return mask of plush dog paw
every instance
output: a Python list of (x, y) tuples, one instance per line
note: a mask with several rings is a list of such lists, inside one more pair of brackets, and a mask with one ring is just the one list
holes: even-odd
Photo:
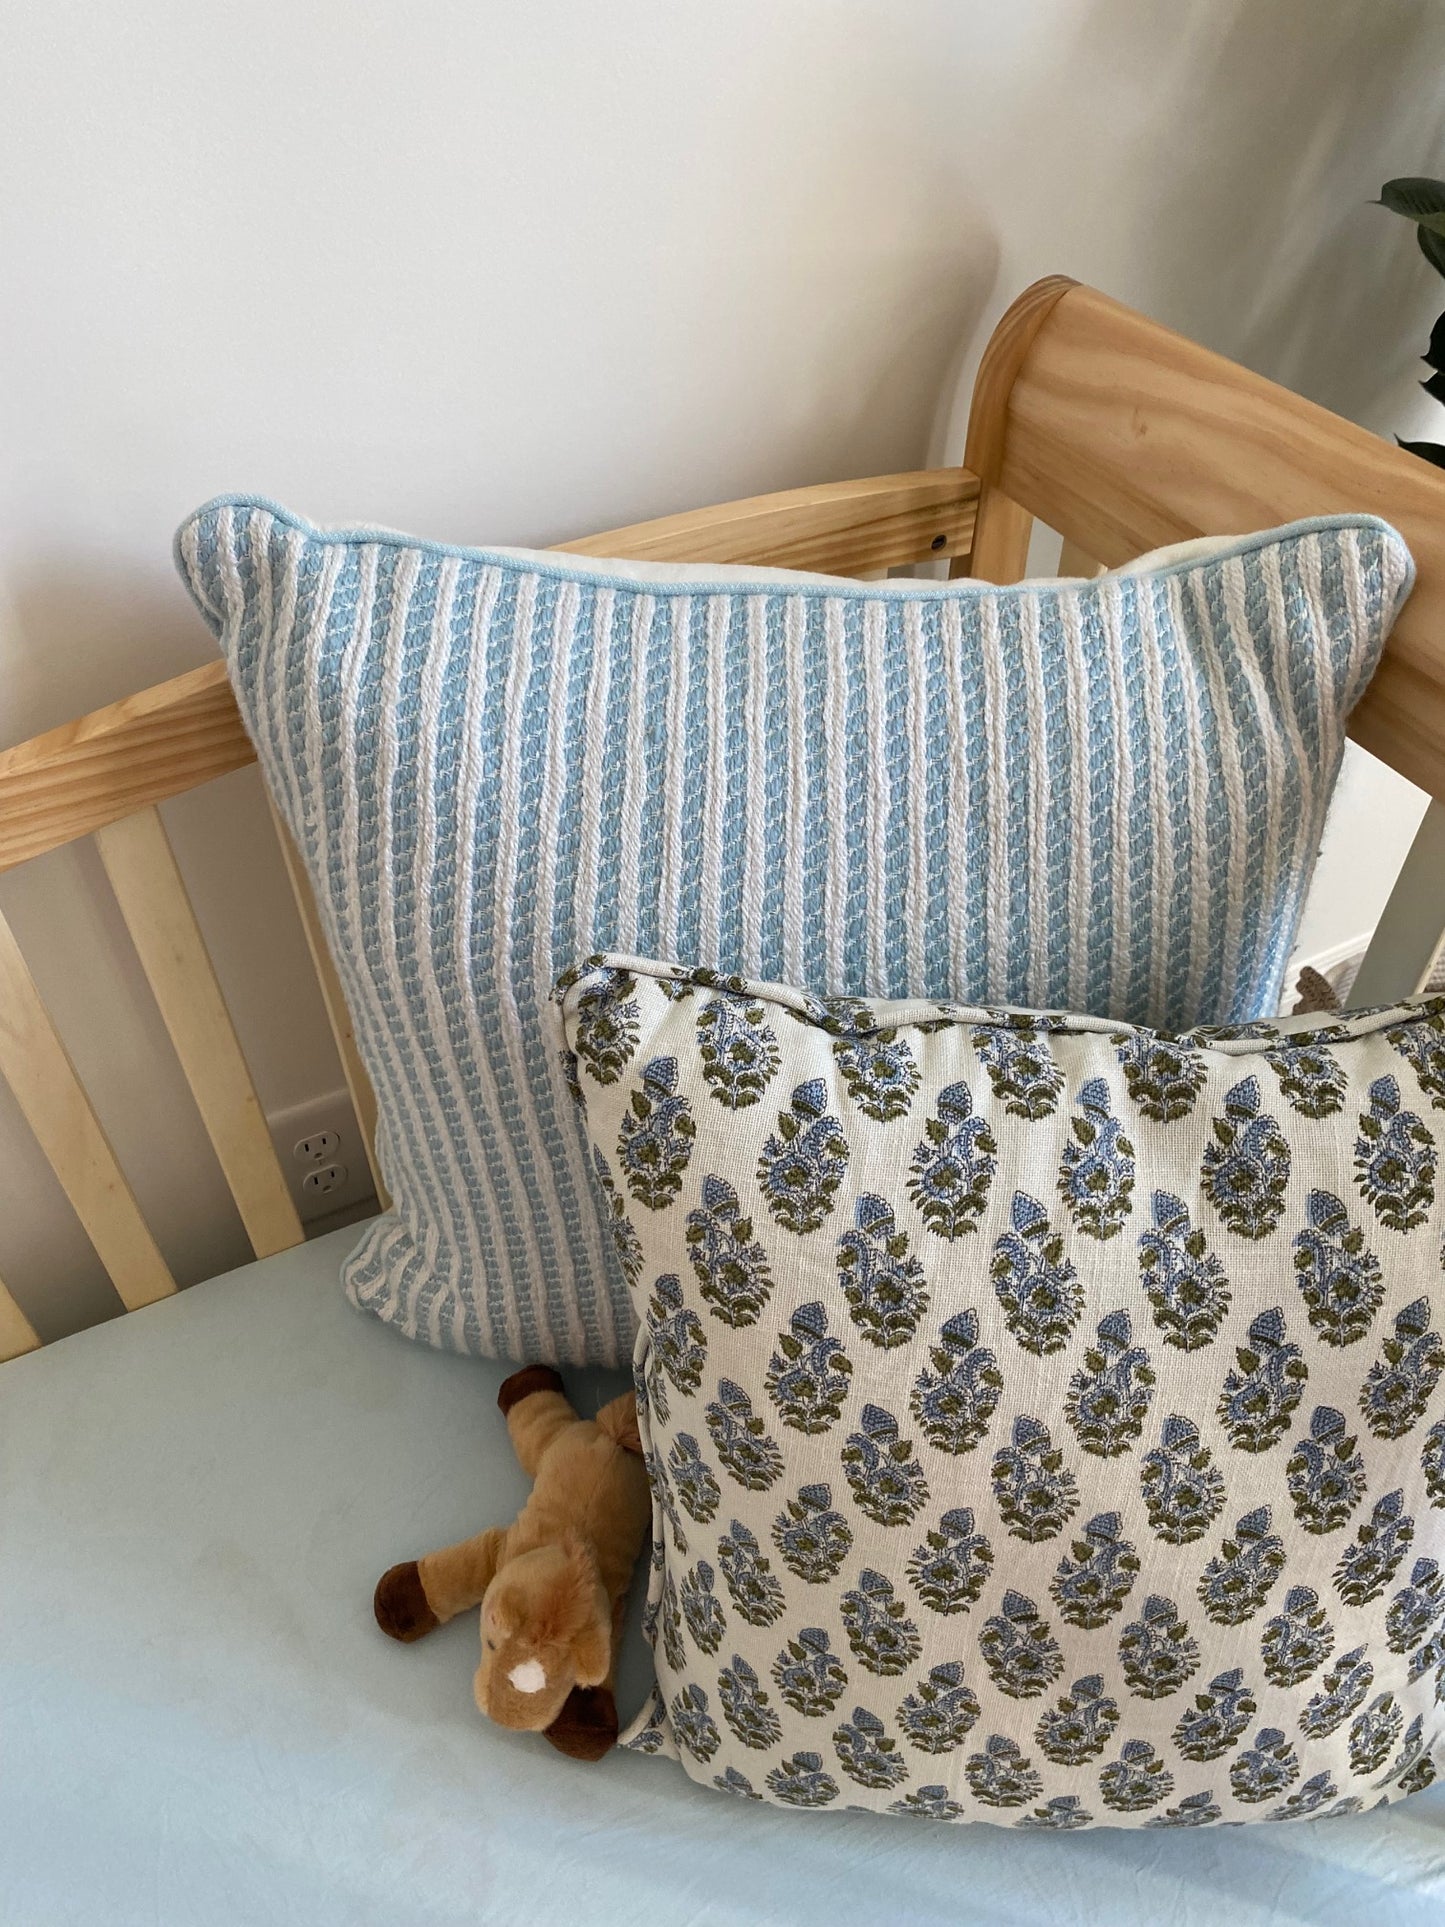
[(562, 1392), (563, 1384), (560, 1374), (550, 1366), (534, 1364), (522, 1368), (508, 1377), (500, 1386), (497, 1397), (498, 1407), (505, 1417), (520, 1400), (540, 1391)]
[(417, 1640), (435, 1628), (439, 1622), (427, 1601), (416, 1560), (393, 1566), (383, 1575), (376, 1588), (373, 1602), (376, 1621), (381, 1630), (393, 1639), (407, 1643)]
[(573, 1687), (559, 1714), (544, 1734), (553, 1746), (566, 1755), (579, 1760), (594, 1761), (603, 1757), (616, 1742), (619, 1726), (614, 1696), (610, 1688), (604, 1687)]

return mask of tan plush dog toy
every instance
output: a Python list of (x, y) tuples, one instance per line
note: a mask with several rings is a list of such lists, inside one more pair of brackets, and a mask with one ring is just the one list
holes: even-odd
[(614, 1677), (626, 1591), (652, 1515), (633, 1393), (606, 1404), (593, 1422), (580, 1419), (563, 1394), (559, 1375), (549, 1367), (533, 1365), (506, 1379), (497, 1395), (518, 1460), (534, 1483), (530, 1497), (514, 1522), (390, 1569), (377, 1585), (373, 1609), (383, 1633), (411, 1643), (464, 1610), (481, 1605), (482, 1653), (473, 1688), (479, 1709), (506, 1728), (545, 1732), (553, 1746), (575, 1758), (600, 1759), (618, 1735)]

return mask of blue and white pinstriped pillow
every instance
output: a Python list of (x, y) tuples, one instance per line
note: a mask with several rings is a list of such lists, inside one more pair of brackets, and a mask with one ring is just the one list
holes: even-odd
[(408, 1334), (459, 1351), (614, 1365), (629, 1356), (634, 1319), (544, 1008), (557, 972), (600, 949), (647, 954), (862, 996), (921, 995), (1085, 1011), (1165, 1026), (1246, 1019), (1274, 1009), (1353, 707), (1413, 578), (1396, 532), (1372, 518), (1329, 518), (1239, 540), (1221, 550), (1075, 584), (855, 583), (765, 571), (648, 569), (550, 554), (447, 548), (380, 531), (322, 532), (266, 502), (234, 497), (202, 508), (177, 534), (177, 564), (221, 645), (268, 784), (307, 864), (380, 1108), (379, 1154), (395, 1206), (368, 1228), (344, 1273), (350, 1296)]

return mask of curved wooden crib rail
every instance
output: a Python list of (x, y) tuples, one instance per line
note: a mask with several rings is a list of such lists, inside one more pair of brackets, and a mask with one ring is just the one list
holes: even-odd
[[(1431, 964), (1445, 920), (1445, 475), (1407, 454), (1087, 288), (1056, 276), (1025, 291), (987, 344), (975, 387), (964, 466), (812, 487), (694, 511), (559, 544), (562, 550), (635, 559), (740, 562), (867, 577), (928, 557), (947, 557), (953, 572), (1005, 583), (1023, 575), (1035, 516), (1065, 537), (1065, 572), (1087, 573), (1190, 535), (1244, 532), (1319, 512), (1373, 510), (1401, 528), (1417, 558), (1418, 583), (1351, 733), (1435, 798), (1361, 974), (1371, 1000), (1413, 991)], [(84, 836), (92, 836), (257, 1256), (290, 1247), (304, 1236), (156, 805), (255, 759), (220, 664), (214, 662), (0, 753), (0, 872)], [(128, 1310), (173, 1292), (176, 1287), (7, 925), (0, 917), (0, 1068)], [(281, 840), (369, 1155), (376, 1111), (309, 890), (284, 833)], [(38, 1334), (0, 1284), (0, 1360), (36, 1347)]]

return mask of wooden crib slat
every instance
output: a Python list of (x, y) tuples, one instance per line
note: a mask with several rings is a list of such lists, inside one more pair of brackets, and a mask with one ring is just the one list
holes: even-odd
[(0, 1362), (5, 1362), (39, 1348), (41, 1342), (34, 1329), (4, 1284), (0, 1281)]
[(1428, 979), (1445, 934), (1445, 803), (1432, 800), (1427, 808), (1351, 988), (1348, 1001), (1351, 1008), (1362, 1008), (1415, 995)]
[(95, 842), (137, 952), (256, 1256), (265, 1257), (303, 1242), (304, 1233), (183, 880), (158, 811), (151, 806), (96, 831)]
[(0, 1068), (45, 1155), (67, 1195), (124, 1305), (132, 1310), (175, 1292), (176, 1286), (57, 1033), (7, 921), (0, 914)]
[(1100, 565), (1076, 543), (1067, 538), (1062, 542), (1057, 574), (1062, 577), (1075, 577), (1092, 578), (1100, 573)]
[(375, 1147), (378, 1114), (374, 1091), (356, 1044), (353, 1026), (304, 865), (287, 828), (272, 803), (271, 814), (292, 890), (305, 933), (365, 1151), (380, 1209), (390, 1209), (391, 1200), (381, 1175)]

